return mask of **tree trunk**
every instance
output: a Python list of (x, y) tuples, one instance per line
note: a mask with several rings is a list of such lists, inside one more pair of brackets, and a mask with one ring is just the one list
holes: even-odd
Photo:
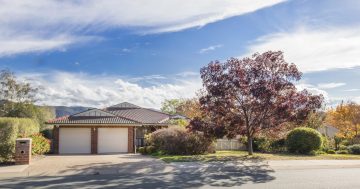
[(248, 139), (248, 153), (249, 155), (253, 155), (253, 137), (248, 135), (247, 137)]

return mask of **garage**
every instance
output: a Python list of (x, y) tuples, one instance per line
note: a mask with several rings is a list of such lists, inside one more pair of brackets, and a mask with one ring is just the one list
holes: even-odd
[(62, 154), (90, 154), (91, 150), (91, 129), (89, 128), (60, 128), (59, 131), (59, 153)]
[(98, 128), (98, 153), (121, 153), (128, 152), (128, 128)]

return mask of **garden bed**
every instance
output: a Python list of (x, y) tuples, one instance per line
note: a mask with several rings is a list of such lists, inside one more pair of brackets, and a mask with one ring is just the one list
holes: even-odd
[(302, 155), (292, 154), (280, 153), (276, 154), (264, 153), (255, 153), (251, 156), (248, 155), (247, 151), (218, 151), (214, 154), (198, 155), (169, 155), (153, 154), (153, 156), (162, 160), (166, 162), (184, 162), (201, 161), (205, 162), (212, 161), (235, 161), (256, 160), (360, 160), (360, 155), (344, 154), (331, 154), (309, 155)]

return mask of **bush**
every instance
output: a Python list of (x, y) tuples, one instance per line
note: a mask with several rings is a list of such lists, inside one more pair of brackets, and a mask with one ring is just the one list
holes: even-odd
[(322, 145), (322, 137), (320, 133), (314, 129), (310, 128), (298, 127), (300, 128), (296, 128), (289, 133), (287, 137), (286, 142), (287, 148), (289, 152), (294, 153), (308, 154), (312, 151), (315, 151), (320, 149)]
[(285, 152), (286, 150), (286, 141), (283, 137), (283, 139), (280, 139), (272, 141), (270, 145), (271, 152)]
[(46, 139), (41, 133), (37, 133), (30, 136), (32, 139), (32, 154), (35, 155), (41, 155), (49, 152), (50, 150), (50, 140)]
[(347, 146), (346, 145), (342, 145), (342, 143), (339, 147), (339, 150), (347, 150)]
[(265, 138), (261, 137), (263, 138), (254, 138), (253, 141), (253, 149), (254, 151), (265, 152), (270, 152), (270, 148), (271, 142)]
[(145, 147), (139, 147), (138, 150), (139, 153), (142, 154), (146, 154), (146, 152)]
[[(275, 140), (268, 139), (264, 137), (260, 137), (258, 138), (254, 138), (253, 141), (253, 150), (256, 152), (263, 152), (272, 153), (285, 152), (286, 150), (285, 139), (281, 139)], [(247, 139), (242, 137), (240, 142), (247, 146)]]
[(322, 141), (321, 150), (324, 152), (326, 152), (331, 149), (331, 147), (329, 139), (325, 136), (322, 135)]
[(335, 154), (336, 153), (335, 150), (330, 149), (326, 152), (329, 154)]
[(352, 154), (360, 154), (360, 144), (353, 144), (355, 145), (348, 146), (348, 151)]
[(146, 146), (145, 149), (147, 154), (151, 154), (155, 152), (156, 150), (154, 146)]
[(203, 154), (208, 152), (213, 142), (199, 133), (191, 133), (187, 131), (183, 128), (177, 127), (173, 127), (171, 128), (167, 128), (158, 130), (152, 133), (150, 137), (151, 141), (149, 141), (155, 148), (156, 150), (165, 152), (163, 153), (174, 155), (188, 155)]
[(348, 154), (348, 150), (339, 150), (335, 152), (337, 153), (335, 154)]
[(44, 126), (40, 132), (41, 133), (42, 133), (45, 138), (49, 139), (53, 139), (53, 126), (45, 126), (45, 128)]
[(2, 162), (9, 161), (13, 158), (13, 154), (15, 150), (15, 141), (17, 137), (18, 129), (18, 121), (11, 119), (0, 119), (0, 150), (0, 161)]
[(39, 124), (36, 122), (30, 119), (26, 118), (8, 118), (4, 117), (0, 119), (0, 162), (12, 161), (15, 150), (15, 146), (16, 138), (21, 137), (27, 137), (32, 134), (39, 132)]
[(19, 120), (19, 126), (18, 124), (19, 130), (18, 136), (23, 137), (28, 137), (33, 134), (35, 133), (39, 133), (39, 130), (40, 126), (38, 122), (32, 119), (22, 118), (14, 118)]

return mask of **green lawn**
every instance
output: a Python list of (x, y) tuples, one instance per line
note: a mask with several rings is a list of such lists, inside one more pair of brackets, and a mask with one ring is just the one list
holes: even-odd
[(154, 154), (153, 156), (158, 158), (166, 162), (178, 162), (201, 161), (219, 161), (242, 160), (347, 160), (356, 159), (360, 160), (360, 155), (342, 154), (331, 154), (311, 155), (307, 155), (285, 154), (279, 154), (255, 153), (251, 156), (247, 155), (247, 151), (218, 151), (214, 154), (200, 155), (164, 155)]

